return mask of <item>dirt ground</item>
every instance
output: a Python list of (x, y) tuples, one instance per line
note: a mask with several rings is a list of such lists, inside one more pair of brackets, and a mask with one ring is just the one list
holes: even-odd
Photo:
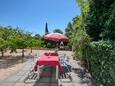
[[(25, 49), (25, 57), (23, 58), (22, 59), (21, 54), (22, 54), (20, 48), (19, 50), (18, 48), (17, 53), (10, 53), (10, 51), (7, 51), (4, 55), (6, 56), (2, 57), (0, 57), (0, 80), (3, 80), (10, 76), (19, 70), (25, 65), (26, 59), (30, 58), (30, 51), (31, 50)], [(33, 50), (32, 54), (31, 55), (32, 56), (39, 56), (45, 52), (52, 51), (50, 50)], [(68, 51), (68, 54), (67, 51), (59, 51), (59, 53), (64, 52), (62, 53), (66, 52), (68, 55), (69, 56), (73, 55), (72, 54), (72, 52)], [(1, 53), (0, 55), (1, 56)]]

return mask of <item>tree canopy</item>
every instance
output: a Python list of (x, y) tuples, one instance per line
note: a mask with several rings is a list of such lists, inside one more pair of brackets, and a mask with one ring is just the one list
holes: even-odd
[(60, 29), (54, 29), (53, 33), (54, 32), (55, 33), (59, 33), (63, 34), (63, 31)]
[(49, 34), (48, 25), (46, 22), (45, 27), (45, 35), (48, 34)]
[(28, 32), (26, 32), (20, 29), (19, 27), (15, 28), (14, 28), (10, 26), (6, 27), (0, 26), (0, 50), (2, 54), (3, 57), (4, 55), (4, 53), (6, 49), (10, 49), (12, 53), (13, 52), (16, 52), (16, 49), (22, 49), (22, 56), (24, 56), (24, 49), (27, 48), (37, 48), (42, 46), (43, 42), (41, 37), (39, 36), (41, 35), (38, 35), (32, 36), (32, 33)]

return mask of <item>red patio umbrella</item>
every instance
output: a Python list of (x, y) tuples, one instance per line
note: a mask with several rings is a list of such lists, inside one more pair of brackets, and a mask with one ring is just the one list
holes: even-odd
[(60, 33), (50, 33), (52, 34), (48, 34), (44, 36), (44, 39), (53, 41), (60, 42), (64, 42), (68, 41), (68, 37)]

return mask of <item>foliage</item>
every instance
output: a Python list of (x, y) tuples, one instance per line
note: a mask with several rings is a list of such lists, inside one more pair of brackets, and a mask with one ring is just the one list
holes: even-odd
[(100, 41), (98, 42), (91, 42), (89, 46), (89, 48), (88, 46), (85, 50), (86, 52), (85, 56), (88, 60), (91, 66), (91, 70), (92, 76), (94, 76), (98, 83), (97, 82), (97, 86), (114, 86), (115, 74), (115, 62), (114, 64), (115, 60), (115, 42), (105, 41)]
[[(110, 39), (115, 40), (115, 26), (114, 28), (115, 22), (115, 0), (114, 3), (111, 4), (109, 9), (107, 13), (104, 14), (107, 14), (106, 17), (108, 16), (108, 19), (105, 21), (103, 31), (101, 34), (101, 37), (104, 39), (108, 39), (112, 40)], [(104, 30), (104, 28), (105, 28), (105, 29)]]
[(80, 19), (81, 22), (81, 26), (82, 24), (81, 28), (85, 30), (86, 23), (87, 17), (89, 14), (88, 14), (90, 10), (89, 4), (89, 0), (76, 0), (79, 6), (81, 11), (81, 16), (80, 14), (81, 17), (81, 21)]
[(7, 41), (9, 38), (10, 33), (7, 31), (7, 29), (1, 26), (0, 27), (0, 50), (2, 54), (2, 56), (4, 56), (4, 52), (6, 49), (7, 47), (8, 49), (8, 41)]
[(46, 22), (45, 29), (45, 35), (48, 34), (49, 34), (48, 28), (48, 24)]
[(115, 37), (114, 32), (115, 34), (115, 28), (114, 26), (115, 22), (115, 18), (114, 20), (115, 16), (115, 1), (113, 0), (89, 0), (89, 4), (90, 10), (88, 13), (85, 23), (86, 23), (86, 30), (87, 32), (94, 41), (96, 41), (102, 39), (106, 40), (107, 39), (113, 40)]
[(83, 19), (81, 15), (80, 16), (76, 16), (75, 19), (74, 17), (72, 21), (74, 22), (72, 22), (73, 32), (76, 33), (78, 29), (82, 29), (83, 31), (83, 27), (82, 23), (83, 25), (83, 20), (81, 19)]
[(36, 48), (43, 47), (43, 43), (44, 43), (41, 38), (37, 38), (35, 35), (33, 38), (32, 36), (29, 40), (29, 46), (28, 47), (32, 48)]
[(34, 36), (36, 39), (39, 38), (37, 39), (41, 38), (40, 34), (35, 34)]
[(76, 0), (79, 6), (82, 13), (83, 14), (84, 14), (88, 13), (90, 9), (89, 6), (89, 0)]
[[(76, 16), (71, 23), (73, 31), (72, 30), (72, 34), (70, 37), (70, 44), (75, 47), (73, 47), (76, 55), (90, 72), (91, 72), (92, 76), (96, 79), (97, 83), (97, 86), (114, 86), (115, 74), (115, 67), (114, 69), (115, 63), (114, 65), (115, 59), (115, 41), (114, 43), (115, 37), (115, 29), (114, 25), (115, 19), (115, 1), (113, 0), (76, 0), (79, 6), (81, 11), (81, 15), (80, 16)], [(69, 30), (66, 30), (69, 32), (70, 28)], [(68, 26), (67, 27), (68, 29)]]
[(12, 52), (16, 52), (16, 49), (22, 49), (22, 56), (24, 56), (24, 49), (27, 48), (36, 48), (44, 46), (42, 45), (43, 43), (43, 41), (40, 36), (41, 35), (35, 35), (34, 38), (30, 32), (26, 32), (22, 30), (18, 27), (16, 28), (12, 28), (11, 26), (5, 27), (0, 26), (0, 50), (2, 54), (3, 57), (4, 55), (4, 53), (6, 49), (10, 49), (12, 54)]
[(0, 38), (0, 51), (2, 54), (2, 56), (4, 56), (4, 52), (7, 47), (8, 44), (7, 41), (3, 40), (5, 39)]
[(71, 22), (69, 22), (66, 29), (65, 30), (65, 35), (69, 37), (71, 36), (73, 32), (73, 28)]
[(63, 34), (63, 31), (60, 29), (54, 29), (53, 33), (54, 32), (55, 33), (59, 33)]
[(73, 43), (74, 49), (75, 52), (77, 56), (81, 61), (81, 62), (84, 61), (85, 57), (84, 54), (84, 50), (85, 50), (87, 45), (89, 44), (91, 39), (90, 38), (86, 33), (86, 32), (82, 30), (78, 30), (79, 33), (77, 33), (74, 35), (72, 43)]

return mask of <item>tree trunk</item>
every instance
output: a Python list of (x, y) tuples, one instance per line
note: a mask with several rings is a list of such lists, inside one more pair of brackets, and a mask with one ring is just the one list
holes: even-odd
[(26, 56), (24, 54), (24, 49), (22, 49), (22, 57)]
[(31, 49), (31, 54), (32, 52), (32, 47)]
[(1, 51), (2, 57), (4, 57), (4, 50), (2, 48)]

